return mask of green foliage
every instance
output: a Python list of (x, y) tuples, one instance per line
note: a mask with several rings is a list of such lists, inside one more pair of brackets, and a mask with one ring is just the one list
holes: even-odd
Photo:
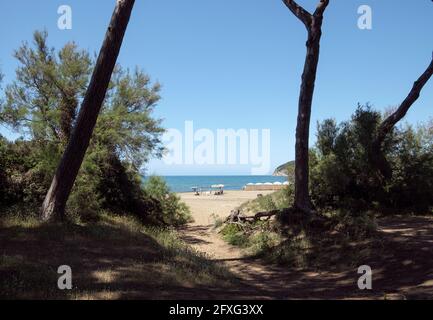
[(385, 142), (384, 152), (393, 169), (393, 175), (391, 180), (384, 182), (381, 178), (372, 162), (372, 143), (381, 120), (380, 114), (367, 105), (366, 107), (359, 107), (350, 120), (337, 126), (334, 120), (326, 120), (318, 126), (316, 148), (312, 150), (310, 170), (311, 176), (310, 186), (313, 200), (318, 207), (349, 208), (353, 212), (363, 211), (367, 209), (384, 208), (412, 211), (427, 212), (433, 204), (433, 161), (432, 144), (433, 138), (431, 126), (421, 126), (416, 130), (407, 125), (395, 129)]
[(26, 42), (15, 52), (14, 56), (19, 63), (16, 72), (16, 80), (5, 88), (6, 101), (0, 112), (2, 121), (17, 131), (27, 135), (38, 141), (52, 141), (65, 143), (69, 138), (78, 104), (85, 90), (91, 70), (92, 61), (86, 51), (79, 51), (74, 43), (70, 43), (57, 53), (54, 49), (47, 46), (47, 32), (35, 32), (33, 48)]
[[(340, 269), (355, 266), (362, 262), (374, 248), (377, 226), (374, 213), (389, 213), (413, 212), (430, 213), (433, 206), (433, 130), (432, 123), (420, 125), (415, 129), (408, 125), (395, 128), (385, 141), (384, 152), (391, 165), (393, 173), (391, 180), (384, 181), (373, 164), (372, 143), (381, 122), (381, 115), (368, 106), (362, 107), (360, 105), (350, 120), (337, 125), (334, 120), (327, 120), (318, 125), (316, 147), (310, 151), (310, 169), (312, 198), (317, 208), (323, 215), (323, 219), (310, 224), (295, 211), (287, 210), (275, 219), (262, 223), (240, 225), (226, 225), (223, 230), (224, 239), (230, 243), (248, 248), (257, 255), (273, 263), (305, 268), (321, 268), (330, 266)], [(293, 188), (288, 188), (243, 204), (240, 209), (249, 215), (262, 211), (281, 210), (290, 206), (293, 202)]]
[(433, 127), (431, 122), (415, 129), (407, 125), (401, 129), (396, 134), (396, 140), (397, 142), (393, 151), (389, 156), (393, 169), (393, 176), (391, 182), (386, 186), (388, 197), (388, 204), (393, 208), (410, 208), (417, 212), (427, 212), (428, 208), (433, 206)]
[[(299, 268), (317, 268), (322, 269), (331, 267), (339, 270), (346, 269), (348, 265), (353, 266), (363, 261), (371, 249), (370, 242), (376, 235), (377, 226), (374, 214), (370, 212), (361, 212), (354, 214), (350, 211), (342, 210), (326, 211), (324, 221), (314, 225), (307, 223), (303, 215), (292, 211), (286, 211), (284, 218), (290, 222), (281, 224), (280, 216), (268, 221), (258, 221), (253, 223), (235, 224), (227, 224), (220, 230), (224, 240), (229, 243), (246, 249), (251, 254), (272, 263)], [(360, 250), (354, 250), (359, 244)], [(244, 208), (251, 206), (245, 203)]]
[(335, 142), (337, 137), (338, 129), (335, 120), (331, 119), (323, 120), (323, 123), (317, 123), (317, 148), (322, 155), (326, 156), (332, 153), (335, 148)]
[(291, 161), (281, 165), (275, 169), (274, 174), (275, 175), (281, 175), (288, 176), (288, 178), (290, 181), (294, 181), (294, 175), (295, 165), (295, 161)]
[(161, 157), (163, 150), (161, 143), (161, 136), (165, 131), (161, 126), (161, 120), (152, 118), (151, 115), (159, 99), (160, 84), (156, 83), (152, 87), (149, 77), (143, 72), (137, 69), (131, 74), (130, 70), (124, 71), (118, 66), (115, 71), (113, 77), (101, 115), (99, 117), (92, 144), (96, 148), (115, 153), (121, 161), (126, 161), (137, 169), (141, 168), (143, 164), (147, 162), (151, 156)]
[[(67, 205), (68, 216), (73, 220), (96, 221), (99, 213), (107, 209), (120, 215), (133, 214), (145, 222), (169, 224), (183, 224), (190, 220), (188, 208), (158, 180), (152, 178), (143, 189), (141, 176), (145, 165), (151, 157), (160, 157), (164, 150), (161, 140), (164, 130), (161, 126), (161, 120), (151, 116), (160, 98), (159, 94), (161, 87), (158, 83), (152, 84), (150, 78), (138, 68), (132, 72), (116, 66), (87, 152)], [(40, 206), (47, 191), (64, 149), (70, 137), (80, 103), (83, 99), (95, 63), (88, 53), (79, 49), (75, 43), (68, 43), (59, 51), (47, 46), (47, 32), (35, 32), (33, 44), (24, 43), (14, 54), (17, 60), (16, 79), (5, 90), (6, 101), (0, 105), (0, 123), (24, 135), (25, 139), (13, 143), (0, 139), (0, 206), (25, 205), (35, 208)]]
[(380, 115), (368, 106), (358, 108), (350, 121), (342, 123), (338, 128), (333, 120), (328, 120), (318, 126), (318, 143), (310, 166), (311, 178), (311, 192), (316, 205), (323, 206), (350, 201), (356, 202), (360, 199), (367, 202), (372, 202), (375, 196), (380, 192), (381, 184), (379, 179), (374, 174), (375, 170), (371, 163), (370, 152), (372, 141), (375, 135), (376, 129), (380, 122)]
[(291, 184), (283, 189), (261, 197), (259, 197), (251, 201), (249, 201), (241, 205), (240, 209), (246, 213), (256, 213), (261, 211), (265, 211), (280, 210), (287, 208), (294, 202), (294, 189)]
[(281, 236), (277, 233), (270, 230), (266, 230), (264, 231), (258, 232), (252, 235), (249, 240), (251, 252), (255, 255), (263, 255), (263, 253), (269, 251), (281, 242)]
[(376, 220), (374, 212), (364, 212), (361, 214), (354, 215), (354, 214), (348, 211), (342, 210), (338, 210), (337, 212), (329, 214), (332, 222), (336, 231), (342, 233), (346, 235), (352, 239), (365, 239), (371, 237), (376, 231), (378, 226)]
[(245, 247), (249, 245), (249, 240), (248, 236), (240, 226), (236, 224), (227, 224), (221, 231), (224, 240), (228, 243), (232, 245), (243, 247)]
[(181, 225), (192, 221), (192, 217), (189, 209), (181, 200), (175, 193), (171, 193), (165, 181), (160, 177), (152, 176), (145, 182), (144, 189), (148, 196), (159, 201), (162, 218), (165, 223), (171, 225)]
[(56, 145), (48, 144), (42, 148), (38, 142), (18, 140), (13, 143), (8, 142), (2, 138), (0, 140), (0, 176), (2, 176), (0, 184), (2, 191), (0, 195), (0, 206), (4, 205), (9, 206), (15, 203), (22, 203), (32, 206), (42, 201), (51, 180), (56, 164), (55, 158), (60, 156)]

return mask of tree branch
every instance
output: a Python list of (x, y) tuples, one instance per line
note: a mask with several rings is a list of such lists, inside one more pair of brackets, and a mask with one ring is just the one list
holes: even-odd
[(416, 101), (419, 97), (422, 89), (433, 75), (433, 56), (432, 61), (428, 67), (425, 71), (414, 84), (411, 90), (406, 98), (395, 112), (390, 115), (387, 119), (385, 119), (379, 128), (378, 134), (378, 138), (383, 140), (387, 134), (397, 122), (401, 120), (406, 114), (410, 108)]
[(323, 14), (329, 4), (329, 0), (320, 0), (320, 1), (314, 13), (315, 18), (316, 17), (320, 17), (324, 15)]
[[(302, 21), (307, 28), (307, 29), (310, 28), (312, 20), (312, 16), (309, 12), (299, 5), (293, 0), (283, 0), (284, 3), (295, 16)], [(324, 1), (328, 1), (330, 0), (326, 0)]]
[(373, 152), (372, 156), (376, 158), (376, 164), (379, 170), (385, 178), (389, 178), (391, 174), (390, 167), (383, 153), (383, 143), (386, 137), (397, 123), (405, 116), (410, 108), (418, 99), (423, 88), (432, 76), (433, 74), (433, 55), (432, 57), (432, 61), (425, 71), (414, 84), (408, 95), (396, 111), (386, 118), (379, 127), (375, 141), (373, 143)]

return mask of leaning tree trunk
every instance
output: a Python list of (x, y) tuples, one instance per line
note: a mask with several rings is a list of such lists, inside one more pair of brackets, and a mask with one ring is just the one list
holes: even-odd
[(433, 59), (425, 71), (414, 84), (411, 90), (406, 98), (395, 112), (388, 116), (380, 125), (375, 139), (372, 144), (371, 160), (384, 179), (389, 179), (392, 175), (392, 169), (384, 154), (383, 147), (384, 142), (387, 136), (398, 122), (405, 116), (410, 108), (418, 99), (423, 88), (432, 76), (433, 74)]
[(42, 220), (63, 219), (67, 200), (71, 191), (88, 147), (92, 133), (105, 97), (106, 93), (119, 53), (135, 1), (136, 0), (117, 0), (116, 6), (101, 49), (86, 93), (79, 113), (76, 125), (64, 153), (42, 206)]
[(311, 110), (314, 92), (316, 76), (320, 52), (320, 42), (322, 34), (322, 30), (323, 14), (330, 0), (322, 0), (320, 1), (314, 14), (311, 14), (300, 6), (295, 1), (287, 0), (283, 0), (287, 7), (303, 22), (306, 27), (308, 32), (307, 51), (302, 80), (299, 99), (296, 137), (295, 178), (295, 200), (294, 204), (295, 208), (309, 214), (313, 211), (309, 193), (309, 137)]

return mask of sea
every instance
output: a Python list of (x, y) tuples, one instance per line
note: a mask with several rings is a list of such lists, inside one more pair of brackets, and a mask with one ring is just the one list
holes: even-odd
[(201, 188), (204, 190), (208, 189), (212, 185), (216, 185), (223, 184), (225, 190), (242, 190), (243, 187), (249, 183), (263, 183), (270, 182), (270, 183), (279, 182), (284, 183), (289, 178), (280, 176), (257, 176), (247, 175), (245, 176), (164, 176), (162, 177), (166, 182), (172, 192), (191, 192), (193, 187)]

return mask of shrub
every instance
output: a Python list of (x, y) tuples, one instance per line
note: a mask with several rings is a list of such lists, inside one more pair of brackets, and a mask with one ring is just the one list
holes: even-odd
[(248, 235), (244, 233), (242, 228), (238, 225), (234, 224), (227, 224), (221, 231), (224, 240), (228, 243), (232, 245), (243, 247), (245, 247), (249, 245), (249, 240)]
[(426, 213), (433, 204), (433, 137), (431, 126), (420, 126), (415, 130), (409, 126), (400, 126), (393, 131), (385, 141), (384, 152), (391, 165), (393, 173), (391, 180), (384, 181), (372, 163), (372, 142), (381, 120), (380, 114), (367, 105), (366, 107), (359, 107), (349, 122), (344, 122), (338, 126), (331, 120), (326, 120), (318, 126), (316, 147), (311, 151), (310, 176), (310, 186), (313, 201), (317, 207), (347, 208), (354, 213), (362, 212), (371, 209), (380, 209), (384, 212), (388, 208), (398, 211), (413, 211)]
[[(68, 142), (74, 123), (80, 100), (82, 100), (95, 62), (89, 53), (79, 49), (75, 43), (69, 43), (59, 50), (49, 47), (47, 33), (36, 31), (33, 44), (23, 44), (14, 54), (17, 61), (16, 78), (5, 90), (5, 101), (0, 101), (0, 124), (23, 135), (26, 139), (13, 142), (0, 138), (0, 207), (20, 206), (31, 208), (40, 207), (49, 187), (63, 151)], [(150, 158), (162, 156), (163, 149), (161, 137), (165, 130), (161, 127), (161, 120), (153, 117), (153, 112), (160, 97), (160, 85), (151, 81), (148, 75), (137, 68), (133, 71), (123, 69), (117, 65), (112, 75), (110, 85), (82, 165), (67, 206), (67, 213), (74, 218), (92, 219), (102, 211), (108, 209), (117, 214), (138, 216), (144, 222), (162, 223), (162, 202), (171, 201), (176, 207), (176, 212), (185, 211), (172, 196), (165, 200), (151, 198), (143, 191), (140, 171)], [(175, 217), (172, 209), (165, 208), (166, 220), (180, 222), (184, 216)], [(163, 204), (166, 207), (173, 204)], [(68, 98), (64, 98), (66, 91)]]
[(53, 173), (55, 170), (55, 164), (59, 156), (58, 151), (54, 145), (41, 143), (34, 141), (28, 141), (18, 140), (13, 143), (2, 140), (0, 143), (0, 186), (3, 190), (0, 194), (0, 206), (10, 206), (19, 203), (31, 207), (41, 204), (50, 185)]
[(161, 207), (161, 217), (166, 224), (178, 226), (192, 221), (192, 217), (189, 209), (187, 205), (181, 201), (180, 197), (173, 193), (171, 193), (165, 181), (160, 177), (154, 176), (150, 176), (144, 185), (144, 190), (149, 197), (158, 201)]
[(290, 185), (285, 188), (281, 190), (272, 193), (255, 199), (251, 201), (245, 203), (241, 205), (240, 209), (246, 212), (251, 212), (256, 213), (260, 211), (266, 211), (279, 210), (284, 209), (290, 207), (293, 202), (294, 198), (294, 190), (292, 185)]

